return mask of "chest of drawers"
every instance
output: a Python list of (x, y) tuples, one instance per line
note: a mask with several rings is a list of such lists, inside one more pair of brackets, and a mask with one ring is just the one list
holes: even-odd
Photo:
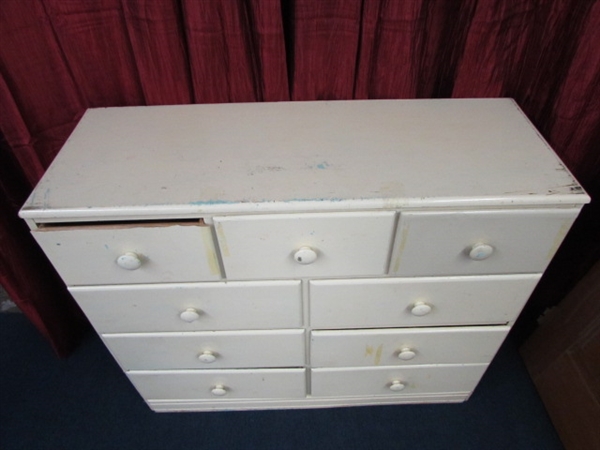
[(154, 411), (290, 408), (465, 401), (471, 394), (588, 197), (511, 99), (464, 100), (401, 100), (200, 105), (92, 109), (87, 112), (22, 209), (22, 217), (131, 382)]

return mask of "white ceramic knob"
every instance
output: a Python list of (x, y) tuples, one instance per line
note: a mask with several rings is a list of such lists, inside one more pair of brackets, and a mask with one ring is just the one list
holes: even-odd
[(410, 311), (412, 315), (417, 316), (424, 316), (430, 313), (432, 309), (432, 307), (426, 303), (421, 301), (418, 301), (413, 304)]
[(415, 351), (407, 347), (408, 348), (402, 348), (398, 354), (398, 358), (405, 361), (412, 360), (416, 355)]
[(300, 264), (307, 265), (315, 262), (318, 256), (317, 252), (309, 247), (305, 246), (300, 248), (294, 253), (294, 260)]
[(494, 251), (494, 249), (491, 245), (483, 243), (480, 243), (473, 245), (469, 251), (469, 256), (472, 260), (477, 261), (485, 260), (491, 256)]
[(210, 363), (214, 362), (217, 358), (217, 356), (211, 351), (205, 351), (199, 355), (198, 358), (201, 362), (206, 363)]
[(200, 312), (197, 310), (193, 308), (189, 308), (182, 312), (181, 312), (179, 316), (181, 320), (182, 320), (189, 323), (193, 322), (199, 319), (200, 317)]
[(119, 266), (120, 267), (127, 270), (135, 270), (142, 266), (142, 258), (137, 254), (133, 252), (127, 252), (118, 257), (116, 261)]
[(215, 396), (223, 396), (227, 394), (227, 388), (223, 385), (218, 384), (220, 385), (215, 385), (215, 386), (211, 388), (211, 393)]
[(406, 386), (399, 380), (393, 380), (389, 386), (389, 389), (395, 392), (398, 392), (404, 390)]

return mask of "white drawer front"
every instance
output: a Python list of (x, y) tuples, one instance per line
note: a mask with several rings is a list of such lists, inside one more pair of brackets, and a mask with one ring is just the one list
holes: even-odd
[(231, 282), (143, 285), (73, 287), (69, 290), (99, 333), (183, 331), (295, 328), (302, 326), (301, 281), (265, 281), (263, 282)]
[(392, 330), (313, 331), (311, 335), (311, 367), (384, 366), (440, 364), (489, 363), (511, 328), (503, 326), (496, 327), (444, 327)]
[[(100, 226), (62, 227), (52, 227), (42, 231), (33, 231), (33, 235), (67, 284), (75, 285), (117, 284), (198, 281), (220, 279), (220, 271), (210, 228), (192, 223), (167, 225), (162, 224), (153, 224), (122, 226), (114, 225)], [(125, 257), (120, 264), (130, 268), (123, 268), (118, 263), (119, 257)], [(135, 269), (137, 260), (139, 267)]]
[(201, 399), (226, 402), (230, 399), (238, 399), (253, 398), (258, 399), (281, 398), (304, 398), (306, 394), (305, 369), (263, 369), (261, 370), (214, 370), (198, 371), (194, 370), (131, 372), (127, 374), (131, 381), (145, 399), (153, 400), (166, 399), (179, 399), (184, 400)]
[[(333, 328), (412, 327), (439, 325), (466, 325), (503, 324), (515, 320), (539, 279), (539, 273), (525, 275), (507, 275), (468, 277), (446, 277), (346, 280), (318, 280), (310, 282), (310, 320), (312, 328)], [(422, 315), (413, 315), (413, 309), (421, 303), (430, 307), (429, 313)], [(421, 309), (414, 312), (427, 312)]]
[(198, 369), (268, 367), (297, 367), (305, 365), (304, 330), (279, 330), (271, 331), (219, 332), (165, 333), (141, 334), (111, 334), (102, 336), (105, 343), (124, 370), (177, 369)]
[(409, 396), (413, 394), (446, 393), (460, 392), (467, 393), (473, 390), (487, 368), (487, 364), (468, 364), (464, 365), (442, 365), (420, 366), (397, 368), (384, 367), (376, 368), (345, 368), (311, 369), (312, 389), (312, 395), (317, 397), (370, 395), (379, 396)]
[(294, 214), (220, 217), (214, 219), (226, 274), (229, 279), (269, 278), (288, 278), (336, 276), (381, 275), (387, 271), (391, 240), (395, 219), (395, 212), (359, 212), (353, 213)]
[(412, 276), (511, 273), (528, 273), (543, 272), (555, 253), (577, 215), (579, 209), (555, 209), (551, 210), (474, 211), (452, 212), (401, 212), (390, 268), (391, 275)]

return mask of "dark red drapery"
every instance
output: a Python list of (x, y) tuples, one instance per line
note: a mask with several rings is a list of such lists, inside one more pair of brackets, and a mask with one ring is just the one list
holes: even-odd
[[(558, 0), (406, 0), (214, 0), (203, 2), (192, 0), (4, 0), (0, 12), (0, 130), (5, 140), (0, 148), (1, 176), (0, 281), (27, 315), (50, 340), (58, 354), (66, 354), (75, 344), (86, 322), (46, 260), (31, 239), (24, 224), (15, 216), (19, 206), (51, 161), (87, 107), (192, 103), (338, 99), (469, 97), (514, 97), (586, 188), (594, 195), (600, 190), (600, 1)], [(557, 296), (598, 253), (598, 244), (589, 245), (597, 215), (588, 212), (550, 271), (555, 275), (541, 283), (539, 307), (557, 300)]]

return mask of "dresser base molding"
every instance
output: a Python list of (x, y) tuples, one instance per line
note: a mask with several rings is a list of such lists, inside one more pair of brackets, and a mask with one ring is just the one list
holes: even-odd
[(306, 409), (340, 407), (389, 405), (398, 404), (456, 403), (467, 401), (472, 392), (451, 392), (453, 393), (408, 395), (401, 398), (380, 398), (372, 396), (339, 398), (312, 398), (288, 400), (250, 400), (246, 401), (234, 400), (228, 402), (218, 401), (178, 400), (146, 400), (148, 405), (154, 412), (197, 412), (220, 411), (264, 410), (277, 409)]

